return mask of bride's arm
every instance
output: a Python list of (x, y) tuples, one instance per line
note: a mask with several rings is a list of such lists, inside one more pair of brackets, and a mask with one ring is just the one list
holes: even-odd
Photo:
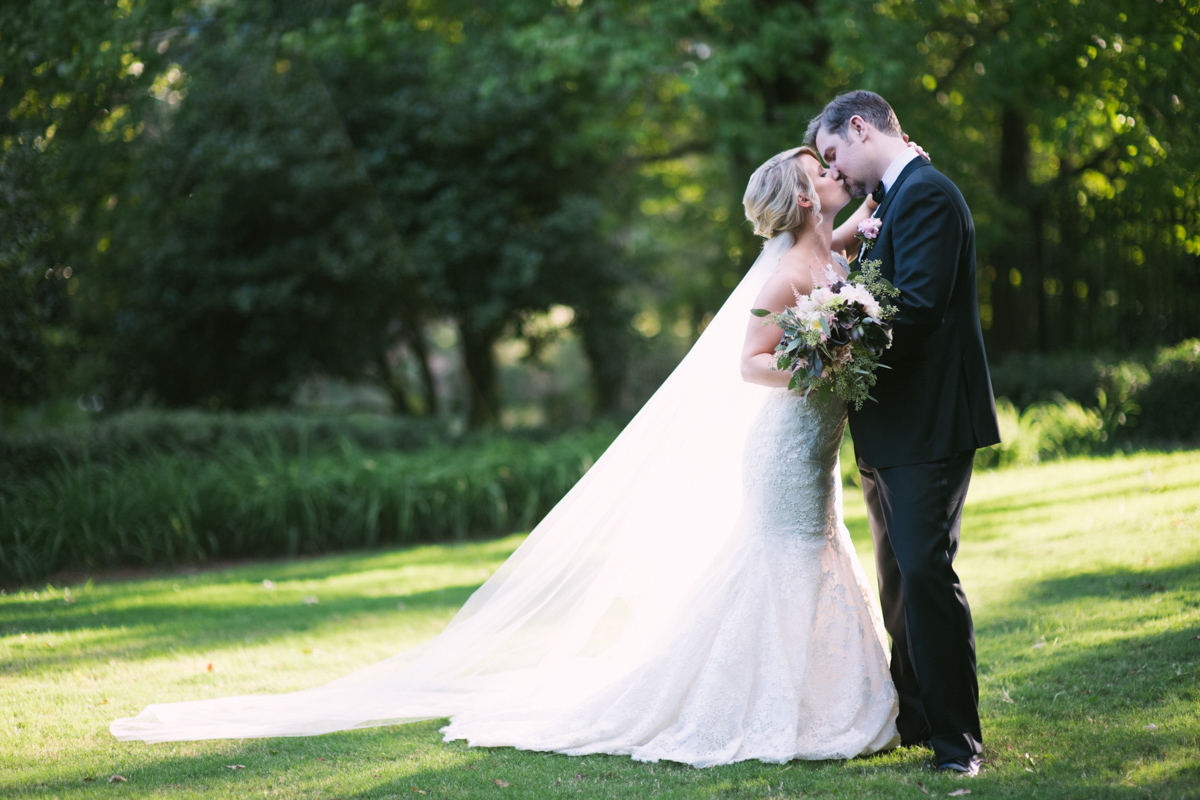
[[(792, 374), (775, 369), (776, 357), (774, 350), (783, 335), (779, 328), (761, 318), (748, 314), (749, 318), (741, 362), (741, 373), (744, 381), (771, 387), (786, 387)], [(795, 272), (789, 270), (783, 273), (777, 273), (770, 278), (756, 299), (752, 308), (780, 312), (787, 306), (795, 304), (795, 293), (808, 294), (812, 291), (811, 279), (797, 276)]]
[(859, 222), (870, 216), (877, 206), (873, 199), (868, 195), (850, 217), (833, 231), (832, 250), (848, 258), (850, 252), (857, 253), (858, 249), (855, 245), (855, 236)]

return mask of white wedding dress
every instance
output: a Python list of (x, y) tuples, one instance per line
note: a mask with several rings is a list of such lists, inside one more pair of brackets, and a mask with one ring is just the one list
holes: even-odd
[(897, 697), (889, 675), (883, 626), (842, 520), (838, 452), (845, 423), (845, 406), (742, 383), (737, 366), (747, 310), (791, 240), (786, 235), (772, 241), (684, 361), (596, 464), (437, 637), (424, 645), (322, 686), (298, 692), (150, 705), (137, 717), (115, 720), (110, 727), (117, 738), (156, 741), (305, 735), (449, 716), (445, 739), (572, 754), (609, 753), (707, 766), (737, 761), (848, 758), (896, 746)]
[(524, 705), (489, 714), (460, 713), (443, 731), (447, 739), (467, 739), (471, 745), (504, 745), (572, 754), (603, 753), (626, 754), (643, 761), (671, 760), (703, 767), (750, 759), (781, 763), (794, 759), (850, 758), (896, 745), (896, 694), (889, 674), (881, 618), (873, 609), (862, 570), (842, 520), (838, 452), (845, 423), (845, 405), (835, 398), (827, 404), (774, 389), (751, 429), (744, 458), (744, 504), (734, 537), (695, 591), (681, 628), (657, 656), (571, 707)]

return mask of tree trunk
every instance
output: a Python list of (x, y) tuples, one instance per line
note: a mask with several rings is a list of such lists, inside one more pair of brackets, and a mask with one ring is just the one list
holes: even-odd
[(430, 416), (436, 416), (439, 410), (439, 406), (435, 382), (429, 361), (429, 352), (420, 322), (416, 318), (405, 315), (403, 323), (406, 331), (406, 338), (411, 346), (417, 362), (421, 379), (421, 385), (426, 414)]
[(496, 370), (493, 349), (497, 336), (497, 331), (493, 329), (476, 330), (468, 327), (460, 321), (459, 326), (464, 365), (468, 384), (468, 427), (474, 429), (496, 423), (498, 419)]
[(1052, 335), (1050, 315), (1050, 303), (1047, 293), (1043, 287), (1046, 279), (1046, 262), (1044, 258), (1044, 233), (1043, 210), (1040, 204), (1030, 197), (1028, 208), (1028, 233), (1029, 261), (1033, 277), (1031, 289), (1036, 300), (1037, 317), (1036, 322), (1036, 329), (1038, 348), (1041, 352), (1048, 352), (1052, 347)]
[[(996, 278), (992, 286), (993, 322), (991, 330), (995, 349), (999, 352), (1028, 349), (1033, 342), (1032, 329), (1038, 322), (1029, 300), (1036, 302), (1041, 290), (1040, 282), (1039, 270), (1031, 269), (1029, 242), (1031, 236), (1041, 236), (1041, 230), (1020, 232), (1021, 221), (1033, 222), (1028, 218), (1020, 219), (1031, 200), (1028, 177), (1029, 145), (1025, 119), (1017, 109), (1007, 106), (1002, 110), (998, 192), (1002, 205), (1002, 224), (1009, 229), (1001, 242), (990, 255), (996, 271)], [(1020, 285), (1014, 285), (1013, 278), (1020, 273)]]
[(408, 389), (403, 381), (392, 368), (386, 352), (380, 350), (375, 357), (375, 367), (378, 373), (375, 377), (375, 382), (387, 392), (393, 404), (394, 413), (400, 416), (409, 416), (413, 414)]
[(618, 412), (625, 382), (629, 345), (629, 338), (625, 331), (627, 323), (611, 305), (601, 300), (601, 308), (581, 309), (579, 315), (579, 328), (584, 349), (589, 361), (591, 377), (597, 411), (602, 414)]

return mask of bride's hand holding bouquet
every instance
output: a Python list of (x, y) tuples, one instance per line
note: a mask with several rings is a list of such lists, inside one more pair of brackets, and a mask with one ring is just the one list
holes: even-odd
[(879, 261), (865, 261), (862, 270), (825, 286), (817, 286), (807, 297), (796, 292), (796, 305), (777, 313), (755, 308), (752, 313), (779, 328), (784, 333), (776, 348), (776, 369), (792, 373), (787, 388), (805, 395), (816, 391), (823, 400), (833, 393), (858, 410), (869, 397), (869, 390), (876, 383), (880, 357), (892, 343), (891, 322), (896, 310), (890, 302), (900, 293), (879, 274)]

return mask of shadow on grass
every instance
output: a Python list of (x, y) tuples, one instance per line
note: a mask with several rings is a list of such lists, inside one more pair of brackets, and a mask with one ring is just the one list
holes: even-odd
[[(389, 544), (373, 549), (274, 558), (246, 559), (197, 565), (186, 565), (171, 569), (150, 568), (97, 573), (94, 580), (97, 585), (117, 585), (130, 582), (161, 582), (169, 584), (184, 579), (202, 578), (206, 583), (219, 584), (245, 582), (256, 583), (266, 578), (276, 581), (322, 581), (342, 575), (426, 566), (470, 566), (507, 558), (525, 537), (518, 534), (470, 538), (461, 541)], [(58, 585), (82, 583), (89, 574), (64, 573), (56, 577)]]
[[(1182, 590), (1190, 592), (1200, 591), (1200, 561), (1158, 569), (1133, 570), (1116, 567), (1099, 571), (1061, 576), (1042, 581), (1035, 588), (1034, 600), (1054, 601), (1100, 597), (1116, 597), (1127, 598), (1149, 594)], [(1200, 597), (1194, 597), (1195, 604), (1200, 605)]]
[[(311, 737), (158, 745), (145, 749), (135, 743), (123, 774), (129, 781), (122, 789), (143, 796), (169, 796), (175, 788), (186, 788), (192, 795), (253, 796), (262, 785), (283, 796), (306, 796), (311, 790), (349, 800), (366, 800), (427, 795), (461, 797), (492, 796), (501, 788), (508, 797), (537, 798), (554, 796), (591, 797), (777, 797), (780, 789), (788, 797), (818, 789), (821, 796), (844, 796), (848, 780), (853, 782), (856, 797), (892, 798), (892, 789), (907, 784), (915, 794), (917, 780), (930, 781), (930, 776), (917, 774), (924, 760), (922, 753), (911, 752), (843, 761), (793, 762), (785, 766), (752, 761), (702, 770), (673, 762), (641, 763), (624, 756), (594, 755), (577, 757), (500, 748), (469, 748), (462, 742), (442, 743), (438, 730), (445, 720)], [(87, 767), (62, 771), (34, 787), (20, 786), (12, 796), (87, 796), (81, 781)], [(244, 764), (245, 770), (229, 771), (229, 764)], [(95, 775), (94, 788), (107, 777)]]
[(1195, 744), (1200, 738), (1200, 717), (1194, 712), (1200, 702), (1200, 616), (1188, 612), (1200, 607), (1200, 562), (1155, 569), (1113, 568), (1048, 578), (1011, 593), (1018, 600), (988, 610), (986, 621), (975, 630), (981, 646), (982, 704), (989, 761), (1017, 776), (1029, 768), (1039, 782), (1116, 790), (1151, 792), (1154, 797), (1196, 797), (1200, 781), (1200, 762), (1195, 757)]
[(1017, 774), (1030, 765), (1039, 781), (1086, 786), (1099, 779), (1101, 785), (1121, 784), (1131, 780), (1143, 791), (1168, 792), (1171, 797), (1196, 796), (1178, 792), (1200, 788), (1200, 762), (1195, 757), (1195, 744), (1200, 735), (1200, 721), (1194, 713), (1200, 698), (1200, 681), (1195, 634), (1200, 631), (1200, 621), (1183, 631), (1124, 636), (1101, 645), (1030, 650), (1007, 660), (1005, 677), (984, 685), (983, 711), (988, 762)]
[(330, 596), (327, 591), (317, 604), (308, 605), (301, 601), (281, 602), (269, 596), (260, 604), (247, 604), (244, 598), (210, 602), (190, 600), (185, 604), (149, 602), (119, 608), (102, 601), (103, 611), (92, 614), (85, 598), (60, 607), (51, 619), (37, 603), (10, 603), (2, 619), (9, 633), (49, 633), (94, 632), (83, 653), (69, 647), (46, 647), (44, 642), (11, 642), (13, 658), (0, 666), (0, 673), (79, 667), (116, 657), (145, 659), (171, 650), (194, 651), (251, 639), (262, 644), (307, 631), (314, 631), (346, 619), (397, 613), (397, 603), (403, 603), (406, 611), (438, 611), (448, 617), (464, 604), (480, 583), (442, 587), (436, 590), (379, 597), (356, 595)]

